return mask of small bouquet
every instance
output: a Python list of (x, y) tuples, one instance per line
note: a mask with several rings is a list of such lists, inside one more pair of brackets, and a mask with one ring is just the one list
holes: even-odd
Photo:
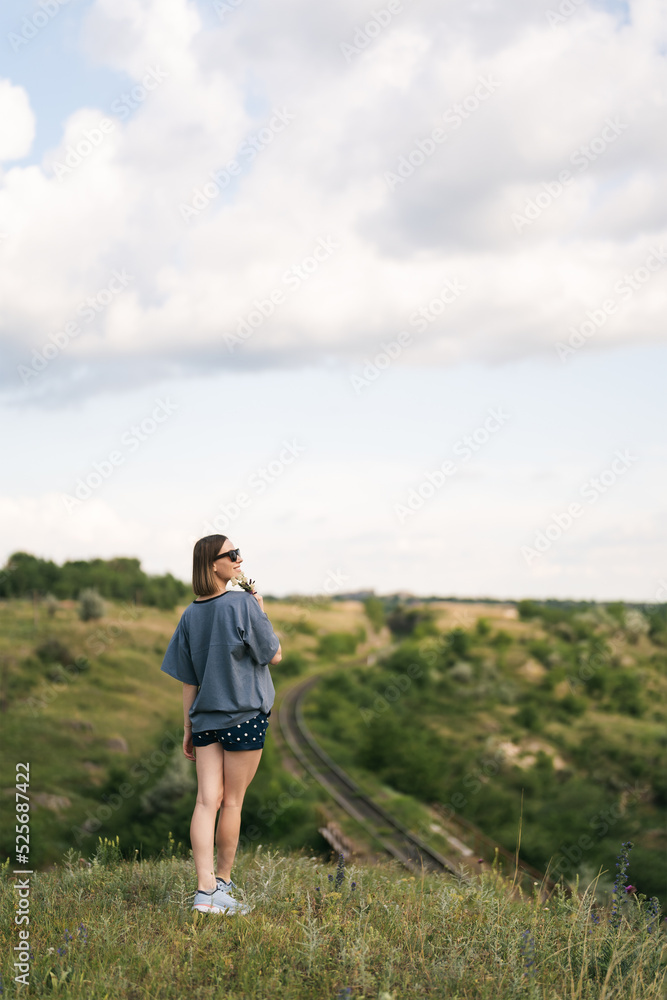
[(256, 593), (255, 586), (256, 581), (247, 579), (242, 571), (240, 571), (233, 581), (234, 584), (240, 586), (244, 590), (252, 594)]

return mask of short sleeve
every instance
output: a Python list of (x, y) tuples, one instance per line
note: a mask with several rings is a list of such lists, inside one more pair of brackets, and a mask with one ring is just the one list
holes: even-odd
[(189, 643), (185, 626), (181, 619), (169, 643), (162, 663), (161, 670), (186, 684), (198, 686), (199, 682), (194, 670), (191, 657)]
[(255, 660), (260, 665), (266, 665), (274, 656), (278, 650), (280, 643), (268, 617), (262, 610), (254, 597), (249, 595), (242, 619), (242, 624), (238, 626), (239, 635)]

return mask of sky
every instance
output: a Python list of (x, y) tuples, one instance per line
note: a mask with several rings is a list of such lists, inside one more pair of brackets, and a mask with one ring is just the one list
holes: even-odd
[(0, 560), (19, 550), (56, 560), (134, 555), (147, 571), (189, 579), (195, 539), (217, 531), (241, 547), (245, 569), (265, 594), (408, 591), (420, 595), (659, 602), (667, 598), (666, 416), (667, 168), (667, 17), (663, 4), (536, 0), (407, 2), (220, 0), (13, 0), (0, 11), (0, 402), (5, 457), (0, 488)]

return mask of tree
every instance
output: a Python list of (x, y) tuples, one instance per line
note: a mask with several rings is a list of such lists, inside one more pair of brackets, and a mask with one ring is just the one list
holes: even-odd
[(383, 602), (374, 595), (365, 599), (363, 603), (365, 612), (369, 620), (375, 631), (379, 631), (383, 626), (385, 622), (385, 611)]
[(398, 605), (387, 617), (386, 622), (393, 634), (399, 636), (405, 636), (412, 635), (418, 626), (422, 625), (421, 635), (437, 634), (437, 628), (434, 621), (434, 612), (429, 608), (408, 608), (404, 605)]

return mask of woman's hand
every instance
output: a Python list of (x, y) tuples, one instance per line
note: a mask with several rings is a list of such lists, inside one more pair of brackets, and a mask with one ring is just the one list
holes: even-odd
[(196, 760), (192, 740), (192, 728), (188, 728), (184, 730), (183, 747), (183, 752), (187, 759), (194, 761)]
[(253, 596), (255, 596), (258, 603), (262, 611), (264, 611), (263, 598), (262, 596), (257, 593), (258, 592), (253, 591)]

